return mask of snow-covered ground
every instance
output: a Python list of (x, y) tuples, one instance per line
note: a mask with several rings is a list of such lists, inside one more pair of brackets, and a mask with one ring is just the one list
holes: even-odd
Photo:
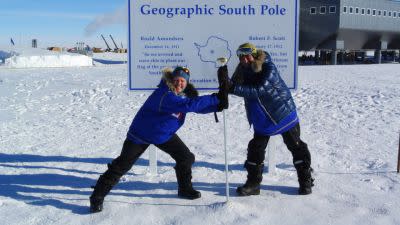
[(104, 211), (97, 214), (88, 214), (88, 198), (97, 179), (106, 169), (106, 164), (119, 154), (127, 130), (133, 117), (151, 92), (127, 92), (127, 65), (111, 65), (104, 67), (80, 68), (15, 69), (0, 68), (0, 224), (211, 224), (322, 224), (364, 224), (400, 224), (400, 177), (396, 170), (400, 123), (400, 64), (380, 65), (299, 67), (300, 88), (293, 92), (301, 120), (302, 138), (307, 142), (312, 153), (316, 182), (312, 196), (297, 196), (297, 179), (290, 154), (279, 137), (274, 137), (277, 168), (275, 175), (264, 173), (261, 196), (239, 197), (235, 196), (235, 188), (244, 182), (246, 174), (242, 166), (245, 159), (247, 144), (253, 134), (245, 118), (243, 102), (239, 97), (230, 97), (231, 103), (227, 114), (228, 124), (229, 178), (231, 183), (229, 204), (225, 204), (225, 185), (222, 123), (215, 124), (213, 115), (188, 115), (185, 125), (178, 133), (196, 156), (193, 178), (195, 188), (202, 192), (202, 199), (191, 201), (177, 198), (176, 180), (173, 168), (174, 163), (165, 153), (159, 152), (159, 176), (148, 175), (148, 153), (144, 155), (106, 198)]
[(78, 54), (74, 53), (64, 52), (59, 52), (51, 51), (43, 49), (35, 48), (15, 48), (11, 49), (5, 50), (0, 50), (0, 57), (1, 63), (5, 63), (3, 66), (10, 68), (37, 68), (60, 67), (87, 67), (93, 66), (93, 62), (92, 58), (85, 55)]

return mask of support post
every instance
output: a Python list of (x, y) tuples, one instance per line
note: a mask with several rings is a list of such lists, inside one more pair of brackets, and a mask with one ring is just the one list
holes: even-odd
[(398, 51), (398, 61), (400, 64), (400, 48)]
[(381, 64), (382, 56), (382, 50), (378, 49), (380, 50), (375, 50), (375, 60), (377, 64)]
[(319, 50), (315, 50), (314, 62), (317, 64), (319, 64), (320, 58), (320, 51)]
[(277, 147), (277, 139), (276, 139), (272, 136), (271, 136), (268, 143), (267, 147), (268, 157), (268, 172), (270, 175), (274, 175), (276, 172), (275, 151), (276, 153)]
[(332, 50), (331, 55), (331, 65), (337, 65), (337, 52), (339, 51), (335, 50)]
[(157, 150), (155, 146), (150, 145), (149, 148), (148, 153), (149, 151), (149, 168), (150, 174), (155, 176), (156, 175), (158, 174), (157, 161)]

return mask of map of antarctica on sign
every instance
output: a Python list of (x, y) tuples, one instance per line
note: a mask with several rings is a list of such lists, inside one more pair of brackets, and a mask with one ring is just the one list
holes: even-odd
[(226, 58), (228, 63), (232, 55), (232, 51), (230, 50), (228, 41), (225, 40), (221, 38), (215, 36), (211, 36), (206, 42), (205, 45), (200, 45), (202, 44), (195, 43), (195, 45), (198, 50), (198, 57), (199, 55), (201, 61), (214, 64), (217, 69), (218, 65), (216, 61), (217, 58), (222, 56)]
[(161, 70), (166, 67), (185, 66), (189, 68), (191, 72), (190, 82), (194, 84), (199, 90), (209, 90), (218, 88), (217, 73), (217, 59), (223, 57), (228, 59), (227, 64), (230, 77), (239, 62), (235, 52), (238, 46), (246, 42), (251, 42), (258, 48), (266, 51), (270, 54), (282, 77), (290, 88), (297, 88), (298, 5), (298, 0), (272, 0), (258, 1), (254, 0), (242, 1), (221, 0), (187, 1), (165, 0), (129, 0), (129, 90), (154, 90), (159, 83), (162, 75)]

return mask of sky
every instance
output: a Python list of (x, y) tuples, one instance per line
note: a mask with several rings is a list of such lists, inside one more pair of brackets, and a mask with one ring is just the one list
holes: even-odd
[(111, 46), (112, 43), (109, 37), (111, 33), (119, 46), (122, 41), (125, 46), (127, 38), (127, 0), (37, 0), (33, 1), (27, 0), (0, 0), (0, 46), (10, 46), (10, 40), (12, 37), (16, 45), (26, 46), (30, 46), (32, 39), (38, 39), (38, 47), (60, 46), (65, 47), (74, 47), (77, 42), (84, 42), (92, 46), (105, 48), (106, 47), (100, 35), (104, 33)]
[(38, 47), (60, 46), (65, 47), (74, 47), (77, 42), (84, 42), (93, 47), (106, 47), (100, 35), (104, 33), (112, 49), (113, 47), (109, 35), (112, 34), (118, 45), (127, 43), (127, 0), (22, 0), (0, 0), (0, 47), (10, 46), (11, 37), (18, 46), (30, 46), (32, 39), (38, 39)]

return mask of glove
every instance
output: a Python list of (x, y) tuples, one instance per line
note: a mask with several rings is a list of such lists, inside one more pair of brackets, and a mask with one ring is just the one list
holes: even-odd
[(219, 85), (221, 86), (222, 83), (228, 81), (229, 79), (227, 65), (224, 66), (220, 67), (219, 67), (217, 72)]
[(226, 65), (221, 67), (220, 67), (217, 72), (218, 76), (218, 80), (220, 88), (224, 85), (226, 85), (226, 86), (228, 93), (233, 93), (234, 87), (234, 86), (228, 75), (228, 70)]
[(217, 94), (217, 96), (219, 100), (218, 111), (222, 111), (224, 109), (228, 109), (229, 105), (228, 96), (229, 91), (232, 85), (228, 75), (228, 69), (226, 65), (221, 67), (219, 67), (217, 72), (219, 85), (219, 91)]
[(229, 89), (227, 82), (226, 80), (225, 82), (221, 83), (221, 85), (219, 87), (219, 92), (217, 94), (218, 100), (219, 98), (218, 110), (219, 112), (223, 110), (224, 109), (228, 109), (229, 105), (228, 95)]

